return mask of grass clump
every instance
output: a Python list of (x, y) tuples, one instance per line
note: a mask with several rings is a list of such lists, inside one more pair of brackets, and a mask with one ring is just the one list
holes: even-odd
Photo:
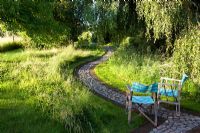
[(19, 50), (3, 53), (0, 54), (0, 71), (1, 75), (0, 79), (0, 114), (4, 117), (0, 117), (0, 132), (22, 132), (20, 131), (28, 132), (103, 132), (101, 133), (110, 132), (127, 132), (143, 123), (143, 119), (136, 115), (134, 123), (130, 125), (127, 124), (127, 116), (124, 111), (124, 110), (114, 105), (95, 96), (88, 91), (88, 89), (73, 76), (73, 72), (76, 67), (82, 63), (96, 58), (104, 54), (100, 51), (90, 51), (75, 49), (71, 45), (66, 48), (43, 50)]

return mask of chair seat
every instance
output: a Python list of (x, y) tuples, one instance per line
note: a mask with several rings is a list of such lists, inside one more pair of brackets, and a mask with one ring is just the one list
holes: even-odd
[(166, 93), (164, 88), (160, 88), (159, 93), (161, 95), (169, 96), (174, 97), (172, 96), (177, 97), (178, 95), (178, 90), (173, 90), (173, 91), (170, 89), (166, 89)]
[(133, 103), (146, 104), (154, 104), (154, 101), (152, 97), (150, 96), (132, 96), (132, 101)]

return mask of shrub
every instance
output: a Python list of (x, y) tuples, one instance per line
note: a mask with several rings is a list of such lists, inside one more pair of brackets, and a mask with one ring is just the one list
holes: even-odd
[(193, 29), (188, 32), (185, 32), (180, 38), (176, 40), (175, 45), (174, 51), (173, 58), (174, 69), (182, 73), (184, 72), (188, 74), (189, 74), (190, 79), (188, 84), (186, 84), (187, 92), (191, 95), (190, 97), (194, 99), (196, 101), (200, 101), (200, 66), (200, 40), (199, 35), (200, 37), (200, 32), (197, 25), (197, 27), (193, 27)]
[(89, 31), (85, 32), (83, 32), (78, 38), (78, 47), (84, 48), (82, 47), (90, 47), (91, 46), (92, 38), (92, 33)]
[(136, 36), (135, 34), (134, 37), (129, 37), (131, 36), (126, 37), (121, 41), (120, 46), (122, 48), (128, 48), (132, 47), (137, 49), (138, 48), (143, 49), (144, 47), (148, 47), (146, 45), (147, 41), (148, 40), (144, 39), (143, 34), (143, 32), (138, 32)]
[(199, 79), (200, 73), (200, 52), (200, 40), (199, 35), (200, 37), (200, 32), (198, 28), (199, 27), (194, 27), (190, 32), (185, 35), (185, 34), (180, 37), (175, 43), (174, 55), (173, 56), (173, 61), (176, 66), (176, 69), (180, 70), (181, 72), (185, 72), (190, 74), (190, 76), (193, 80), (195, 82), (199, 84), (200, 84), (200, 77)]
[(134, 39), (133, 37), (132, 37), (127, 37), (123, 39), (120, 45), (122, 45), (120, 46), (126, 48), (129, 47), (132, 43), (133, 45)]

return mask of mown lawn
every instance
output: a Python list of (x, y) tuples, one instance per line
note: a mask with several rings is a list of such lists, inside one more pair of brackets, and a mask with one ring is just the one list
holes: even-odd
[[(149, 85), (155, 82), (159, 82), (161, 76), (162, 77), (170, 77), (174, 78), (181, 79), (181, 77), (173, 76), (178, 74), (181, 75), (181, 73), (179, 72), (174, 71), (172, 65), (173, 65), (170, 59), (163, 59), (162, 57), (155, 53), (142, 53), (137, 51), (133, 49), (118, 49), (115, 53), (110, 59), (109, 61), (103, 63), (98, 65), (94, 70), (99, 79), (103, 81), (114, 88), (118, 89), (122, 91), (126, 91), (126, 86), (127, 84), (131, 84), (134, 82), (139, 82), (144, 84)], [(195, 96), (195, 90), (198, 90), (197, 86), (193, 83), (191, 79), (189, 79), (186, 83), (183, 88), (182, 95), (182, 103), (181, 107), (182, 107), (188, 110), (196, 112), (200, 112), (200, 103), (197, 101), (199, 100), (198, 96)]]
[(92, 60), (100, 56), (104, 53), (98, 50), (92, 51), (80, 50), (74, 49), (71, 45), (66, 48), (57, 48), (46, 50), (32, 50), (34, 49), (24, 50), (20, 49), (4, 53), (0, 53), (0, 129), (1, 133), (16, 132), (39, 132), (43, 133), (67, 132), (97, 132), (108, 133), (117, 132), (121, 133), (128, 132), (142, 124), (144, 119), (135, 114), (134, 121), (131, 125), (127, 125), (127, 115), (123, 109), (115, 105), (96, 96), (87, 90), (87, 88), (74, 77), (73, 72), (76, 67), (84, 62)]

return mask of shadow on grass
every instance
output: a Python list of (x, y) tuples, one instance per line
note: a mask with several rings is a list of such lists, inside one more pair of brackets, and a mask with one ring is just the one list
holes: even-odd
[(9, 86), (11, 87), (1, 85), (0, 90), (0, 132), (3, 133), (19, 133), (23, 132), (32, 133), (42, 133), (47, 132), (49, 133), (64, 132), (64, 126), (60, 123), (45, 116), (44, 112), (37, 110), (34, 99), (26, 93), (26, 91), (22, 89), (18, 89), (18, 86), (14, 85)]
[[(0, 118), (0, 129), (1, 133), (21, 133), (19, 132), (40, 133), (47, 132), (49, 133), (64, 132), (64, 127), (60, 123), (53, 120), (47, 118), (42, 115), (42, 112), (36, 111), (33, 107), (33, 105), (28, 104), (24, 104), (24, 101), (15, 100), (14, 103), (7, 103), (6, 101), (8, 100), (5, 100), (5, 105), (1, 105), (0, 110), (1, 117)], [(15, 104), (15, 106), (12, 105)], [(52, 127), (54, 128), (49, 128)]]
[(21, 43), (17, 42), (8, 42), (10, 43), (0, 44), (0, 52), (5, 52), (18, 49), (22, 49), (23, 47), (23, 45)]

